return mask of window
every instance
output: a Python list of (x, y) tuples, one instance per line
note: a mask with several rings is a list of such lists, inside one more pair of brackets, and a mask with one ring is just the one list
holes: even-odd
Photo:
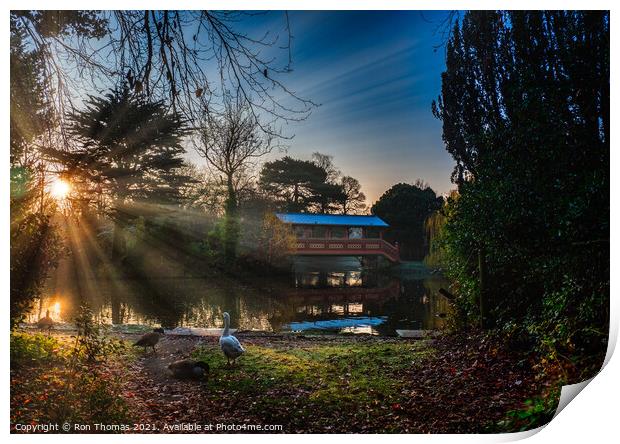
[(296, 238), (302, 239), (306, 237), (305, 234), (305, 227), (301, 226), (295, 226), (294, 230)]
[(339, 239), (344, 238), (346, 238), (346, 227), (334, 226), (331, 229), (331, 238)]
[(312, 229), (312, 237), (315, 238), (324, 238), (326, 237), (326, 233), (327, 231), (325, 226), (313, 226)]
[(380, 238), (380, 232), (378, 228), (372, 227), (370, 227), (366, 229), (366, 238), (372, 239), (376, 239)]
[(349, 229), (349, 233), (348, 237), (351, 239), (360, 239), (364, 236), (362, 234), (363, 232), (361, 227), (350, 227)]

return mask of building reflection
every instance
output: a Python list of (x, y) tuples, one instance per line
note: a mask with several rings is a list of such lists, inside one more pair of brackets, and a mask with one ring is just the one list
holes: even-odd
[(439, 315), (449, 311), (448, 303), (437, 291), (447, 283), (439, 278), (409, 280), (397, 275), (393, 277), (383, 271), (362, 268), (358, 262), (352, 260), (335, 263), (305, 263), (295, 269), (289, 278), (279, 281), (271, 278), (260, 282), (240, 282), (232, 277), (223, 276), (211, 277), (193, 276), (189, 273), (147, 274), (148, 279), (135, 276), (121, 278), (102, 269), (93, 276), (77, 276), (67, 264), (59, 268), (66, 276), (51, 279), (44, 295), (26, 319), (34, 323), (49, 309), (55, 321), (71, 322), (81, 304), (87, 303), (101, 321), (114, 324), (132, 324), (161, 325), (167, 327), (222, 327), (222, 312), (229, 311), (235, 328), (269, 331), (304, 330), (317, 329), (344, 332), (394, 335), (396, 329), (427, 329), (442, 328), (444, 321)]

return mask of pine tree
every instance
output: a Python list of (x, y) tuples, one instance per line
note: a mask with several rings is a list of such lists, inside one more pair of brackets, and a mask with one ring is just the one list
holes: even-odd
[(131, 216), (131, 206), (138, 202), (153, 205), (178, 203), (182, 195), (181, 186), (191, 179), (182, 173), (184, 162), (181, 156), (185, 151), (181, 143), (187, 132), (185, 124), (177, 113), (169, 111), (163, 102), (149, 102), (142, 96), (133, 94), (126, 86), (99, 97), (90, 96), (84, 109), (71, 115), (69, 131), (76, 143), (76, 147), (67, 151), (57, 149), (46, 150), (46, 154), (54, 161), (64, 165), (63, 175), (69, 178), (89, 199), (101, 201), (101, 195), (107, 201), (105, 207), (115, 220), (115, 232), (113, 250), (115, 257), (123, 251), (121, 229)]

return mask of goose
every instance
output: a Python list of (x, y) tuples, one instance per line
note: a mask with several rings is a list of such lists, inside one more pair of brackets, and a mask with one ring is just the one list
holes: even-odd
[(38, 320), (37, 324), (38, 328), (42, 330), (47, 329), (49, 334), (49, 331), (53, 328), (55, 323), (54, 322), (50, 316), (50, 313), (49, 308), (46, 312), (46, 316)]
[(152, 347), (154, 353), (155, 351), (155, 345), (159, 342), (160, 338), (164, 333), (164, 328), (154, 328), (153, 332), (147, 333), (140, 337), (141, 338), (132, 345), (144, 347), (144, 351), (146, 352), (147, 347)]
[(168, 367), (174, 377), (178, 379), (201, 379), (207, 376), (210, 369), (208, 363), (201, 361), (196, 361), (189, 359), (183, 359), (171, 363)]
[(230, 317), (229, 313), (225, 312), (223, 313), (224, 323), (225, 327), (219, 340), (219, 343), (222, 351), (226, 357), (228, 361), (229, 366), (232, 358), (234, 364), (237, 358), (243, 354), (245, 350), (240, 343), (236, 337), (231, 335), (229, 331)]

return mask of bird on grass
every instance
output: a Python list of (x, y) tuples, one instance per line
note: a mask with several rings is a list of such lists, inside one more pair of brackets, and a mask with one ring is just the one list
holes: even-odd
[(55, 323), (54, 322), (50, 316), (50, 312), (48, 309), (45, 316), (38, 320), (37, 325), (39, 329), (44, 330), (48, 330), (48, 334), (52, 328), (53, 328)]
[(228, 361), (229, 367), (232, 359), (233, 363), (236, 363), (236, 359), (243, 354), (245, 350), (242, 346), (239, 341), (236, 337), (231, 335), (229, 331), (230, 317), (229, 313), (225, 312), (223, 313), (224, 321), (224, 329), (222, 334), (219, 340), (220, 347), (222, 351), (226, 357)]
[(164, 333), (164, 328), (155, 328), (152, 332), (144, 334), (140, 339), (133, 344), (135, 346), (139, 346), (144, 347), (144, 351), (146, 352), (147, 347), (152, 347), (154, 353), (155, 351), (155, 345), (159, 342), (160, 338)]
[(204, 379), (208, 374), (210, 369), (208, 363), (201, 361), (196, 361), (189, 359), (183, 359), (171, 363), (168, 367), (174, 377), (178, 379)]

